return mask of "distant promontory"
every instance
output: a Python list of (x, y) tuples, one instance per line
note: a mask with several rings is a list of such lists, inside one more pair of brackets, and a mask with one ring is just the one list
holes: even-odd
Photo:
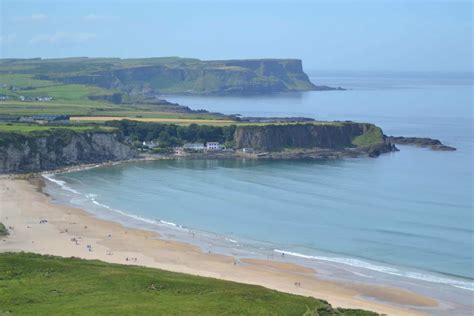
[(2, 60), (2, 64), (9, 67), (17, 65), (27, 66), (28, 74), (35, 74), (38, 79), (58, 81), (69, 84), (86, 84), (108, 89), (115, 89), (133, 95), (183, 94), (196, 95), (248, 95), (317, 90), (342, 90), (342, 88), (334, 88), (322, 85), (314, 85), (303, 70), (302, 61), (298, 59), (255, 59), (203, 61), (198, 59), (171, 57), (135, 59), (103, 58), (93, 58), (82, 57), (78, 58), (50, 59), (20, 59)]

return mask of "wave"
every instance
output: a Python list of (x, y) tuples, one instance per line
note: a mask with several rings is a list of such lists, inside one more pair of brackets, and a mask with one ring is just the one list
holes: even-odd
[(474, 291), (474, 282), (463, 281), (440, 276), (435, 275), (409, 271), (404, 271), (391, 267), (376, 265), (359, 259), (335, 257), (317, 256), (307, 255), (289, 251), (274, 249), (274, 252), (301, 258), (313, 260), (319, 260), (338, 263), (360, 268), (363, 268), (379, 272), (387, 273), (393, 275), (405, 277), (434, 283), (438, 283), (450, 285), (459, 288), (471, 291)]
[(114, 212), (118, 213), (123, 216), (124, 216), (140, 221), (155, 225), (159, 225), (161, 221), (157, 221), (152, 219), (150, 219), (136, 215), (130, 214), (121, 210), (113, 208), (107, 205), (103, 204), (99, 202), (93, 197), (90, 198), (91, 202), (96, 205), (107, 209)]
[(175, 224), (175, 223), (163, 220), (158, 221), (162, 224), (174, 227), (182, 228), (182, 226), (180, 225)]
[(42, 174), (43, 177), (52, 182), (58, 185), (63, 189), (76, 194), (81, 195), (81, 193), (73, 189), (67, 185), (65, 181), (59, 180), (54, 178), (52, 174)]
[(59, 180), (54, 178), (52, 174), (43, 174), (42, 176), (48, 180), (58, 185), (63, 189), (78, 195), (82, 195), (92, 202), (93, 204), (127, 217), (140, 221), (155, 225), (165, 224), (166, 225), (178, 228), (182, 228), (183, 227), (174, 223), (161, 220), (158, 221), (151, 219), (128, 213), (119, 209), (116, 209), (109, 206), (101, 203), (96, 200), (97, 195), (92, 193), (83, 195), (80, 192), (68, 186), (65, 181)]

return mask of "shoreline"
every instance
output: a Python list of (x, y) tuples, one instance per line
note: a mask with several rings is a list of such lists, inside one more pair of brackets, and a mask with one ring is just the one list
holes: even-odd
[[(372, 285), (324, 280), (307, 267), (283, 261), (248, 258), (236, 258), (231, 256), (204, 252), (198, 247), (183, 242), (162, 239), (159, 233), (125, 227), (118, 223), (100, 219), (84, 210), (52, 203), (49, 197), (43, 194), (37, 178), (35, 183), (9, 177), (0, 177), (0, 196), (3, 203), (0, 207), (0, 221), (14, 228), (8, 238), (2, 238), (0, 251), (24, 251), (68, 257), (72, 256), (124, 264), (134, 264), (197, 275), (217, 278), (244, 283), (255, 284), (290, 293), (311, 296), (329, 301), (333, 306), (351, 308), (360, 308), (391, 315), (422, 315), (423, 313), (413, 308), (430, 310), (439, 308), (438, 302), (433, 299), (401, 289)], [(47, 219), (47, 223), (39, 224), (40, 219)], [(91, 245), (92, 252), (87, 249), (86, 245)], [(301, 285), (295, 286), (298, 281)]]

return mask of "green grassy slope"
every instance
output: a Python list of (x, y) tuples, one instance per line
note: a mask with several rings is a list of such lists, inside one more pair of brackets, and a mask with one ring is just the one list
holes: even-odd
[[(32, 69), (30, 74), (18, 73), (10, 73), (1, 68), (0, 73), (0, 95), (8, 96), (8, 100), (0, 100), (0, 116), (23, 116), (43, 114), (49, 114), (79, 116), (104, 116), (158, 118), (166, 118), (170, 117), (196, 119), (223, 119), (224, 117), (204, 112), (192, 112), (183, 107), (165, 103), (161, 104), (142, 102), (139, 98), (135, 100), (129, 96), (122, 94), (126, 104), (114, 104), (104, 100), (90, 100), (90, 96), (110, 96), (118, 91), (89, 85), (77, 84), (67, 84), (56, 81), (37, 79)], [(53, 97), (51, 101), (30, 101), (24, 102), (20, 100), (20, 96), (29, 97)], [(24, 71), (13, 68), (10, 72), (19, 71)], [(11, 90), (13, 85), (16, 90)]]
[(364, 134), (354, 138), (351, 142), (358, 147), (365, 147), (375, 145), (382, 143), (383, 143), (383, 136), (384, 138), (383, 132), (380, 128), (374, 125), (372, 125)]
[(374, 313), (357, 310), (333, 309), (328, 303), (316, 299), (283, 293), (255, 286), (134, 266), (127, 266), (93, 261), (26, 254), (0, 253), (0, 314), (5, 313), (15, 315), (321, 315), (377, 315)]
[(301, 61), (292, 59), (261, 59), (206, 61), (195, 59), (171, 57), (159, 58), (128, 59), (108, 58), (75, 58), (53, 59), (0, 59), (0, 82), (1, 76), (18, 75), (31, 75), (35, 79), (46, 79), (52, 82), (86, 84), (109, 89), (117, 89), (126, 92), (134, 91), (135, 95), (151, 89), (156, 93), (201, 94), (252, 94), (271, 93), (289, 91), (304, 91), (316, 89), (302, 69)]

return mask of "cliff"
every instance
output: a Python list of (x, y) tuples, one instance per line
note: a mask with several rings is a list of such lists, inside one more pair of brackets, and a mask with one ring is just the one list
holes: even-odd
[(37, 79), (57, 81), (70, 84), (83, 84), (96, 86), (109, 89), (116, 89), (132, 95), (181, 94), (216, 94), (220, 95), (237, 94), (262, 94), (295, 91), (322, 90), (333, 90), (333, 88), (313, 85), (303, 70), (302, 61), (297, 59), (262, 59), (205, 61), (194, 59), (172, 57), (168, 58), (121, 59), (113, 58), (82, 58), (19, 60), (2, 60), (10, 69), (24, 69), (23, 64), (27, 65), (27, 73), (34, 75)]
[[(227, 126), (223, 127), (191, 125), (186, 127), (173, 125), (125, 121), (111, 123), (115, 130), (94, 129), (76, 130), (72, 128), (54, 128), (29, 132), (0, 132), (0, 173), (35, 172), (79, 164), (131, 159), (139, 156), (136, 150), (120, 141), (122, 138), (141, 139), (138, 135), (146, 135), (146, 139), (160, 139), (160, 143), (170, 147), (185, 143), (199, 140), (224, 142), (235, 145), (236, 149), (251, 148), (255, 151), (250, 158), (289, 159), (311, 158), (320, 159), (328, 159), (344, 157), (368, 156), (375, 157), (385, 152), (396, 150), (380, 128), (372, 124), (362, 123), (338, 122), (285, 123), (275, 124)], [(223, 158), (246, 156), (246, 151), (239, 150)], [(205, 159), (212, 156), (212, 152), (200, 157)], [(26, 125), (22, 128), (32, 127)]]
[(113, 160), (122, 160), (132, 158), (136, 156), (135, 150), (117, 140), (116, 134), (105, 132), (77, 132), (65, 129), (55, 129), (47, 132), (26, 134), (16, 133), (0, 133), (0, 173), (32, 172), (53, 169), (70, 165), (85, 163), (96, 163)]
[(391, 151), (395, 149), (379, 127), (372, 124), (363, 123), (341, 122), (328, 122), (326, 123), (290, 124), (270, 125), (259, 125), (237, 126), (234, 136), (234, 140), (237, 148), (252, 148), (261, 151), (277, 152), (287, 149), (306, 149), (315, 148), (324, 150), (347, 151), (355, 153), (365, 153), (371, 156), (377, 156), (381, 153)]

